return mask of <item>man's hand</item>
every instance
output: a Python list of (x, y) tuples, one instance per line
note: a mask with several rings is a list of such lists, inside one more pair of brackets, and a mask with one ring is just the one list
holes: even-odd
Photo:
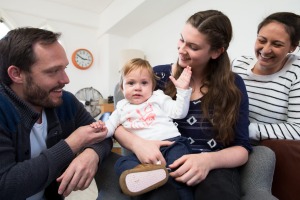
[(87, 148), (73, 160), (63, 174), (58, 178), (57, 177), (57, 182), (60, 182), (60, 186), (58, 190), (58, 193), (66, 197), (67, 196), (73, 191), (86, 189), (90, 184), (93, 179), (95, 174), (96, 174), (98, 168), (99, 158), (97, 154), (93, 149)]
[(86, 125), (78, 128), (67, 138), (65, 140), (70, 147), (74, 153), (75, 154), (79, 152), (83, 147), (100, 142), (105, 139), (105, 138), (107, 134), (105, 131), (103, 132), (100, 131), (96, 128), (91, 127), (90, 125)]

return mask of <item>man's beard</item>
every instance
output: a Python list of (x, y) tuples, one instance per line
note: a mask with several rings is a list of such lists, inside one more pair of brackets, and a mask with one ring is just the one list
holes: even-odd
[(50, 91), (54, 91), (53, 90), (62, 88), (64, 86), (58, 86), (48, 91), (45, 90), (40, 87), (35, 83), (34, 82), (32, 77), (31, 76), (27, 76), (26, 79), (26, 83), (24, 91), (24, 98), (30, 103), (35, 106), (37, 106), (45, 108), (53, 108), (58, 106), (62, 104), (63, 101), (61, 97), (59, 100), (60, 101), (55, 102), (50, 98), (49, 97)]

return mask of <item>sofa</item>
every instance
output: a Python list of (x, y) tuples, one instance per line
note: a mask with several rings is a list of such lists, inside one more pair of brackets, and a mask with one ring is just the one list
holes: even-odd
[[(273, 196), (271, 191), (274, 171), (276, 158), (274, 153), (269, 147), (265, 146), (254, 146), (252, 152), (250, 153), (248, 162), (244, 165), (240, 167), (241, 179), (241, 184), (242, 200), (276, 200), (277, 198)], [(120, 200), (131, 199), (121, 193), (118, 185), (118, 181), (113, 169), (114, 162), (121, 156), (112, 152), (110, 156), (106, 159), (104, 161), (100, 167), (95, 177), (99, 192), (99, 196), (98, 199), (105, 200)], [(119, 90), (118, 84), (115, 88), (114, 97), (114, 102), (115, 104), (120, 100), (124, 98), (123, 94)], [(126, 154), (127, 150), (123, 149), (122, 154)]]
[(264, 140), (259, 144), (269, 148), (275, 153), (276, 161), (272, 187), (272, 194), (281, 200), (300, 200), (300, 192), (299, 188), (300, 178), (300, 141), (292, 140)]

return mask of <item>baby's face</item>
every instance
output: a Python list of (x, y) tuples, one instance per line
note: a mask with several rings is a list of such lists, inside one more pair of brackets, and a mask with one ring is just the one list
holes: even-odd
[(135, 70), (129, 73), (125, 76), (124, 75), (123, 84), (123, 93), (126, 99), (132, 104), (138, 105), (146, 101), (151, 97), (152, 93), (153, 83), (149, 73), (146, 69), (143, 69), (139, 70)]

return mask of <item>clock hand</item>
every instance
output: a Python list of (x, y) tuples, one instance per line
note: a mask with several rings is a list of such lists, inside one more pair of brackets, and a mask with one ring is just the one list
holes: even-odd
[(77, 56), (84, 60), (88, 60), (85, 58), (84, 58), (78, 54)]

